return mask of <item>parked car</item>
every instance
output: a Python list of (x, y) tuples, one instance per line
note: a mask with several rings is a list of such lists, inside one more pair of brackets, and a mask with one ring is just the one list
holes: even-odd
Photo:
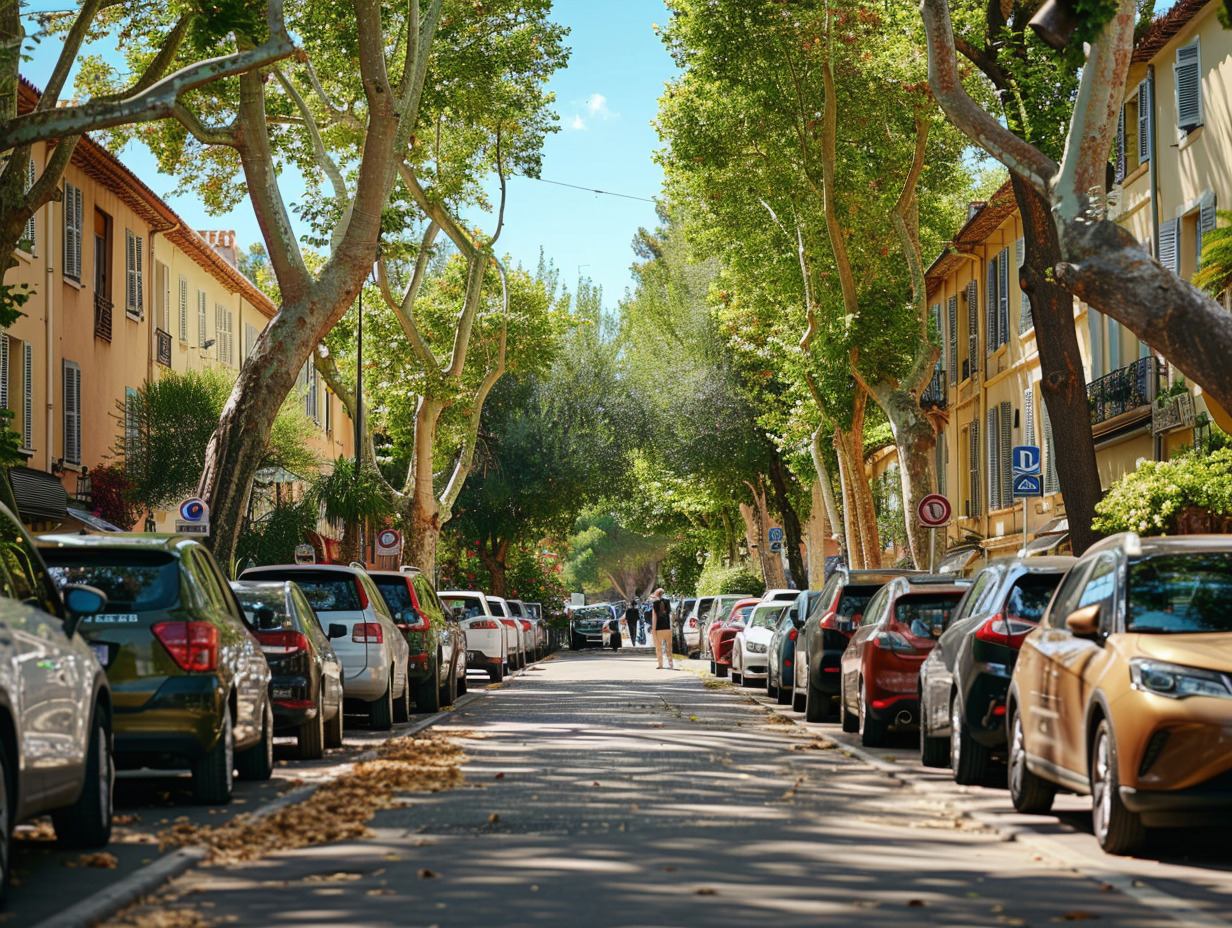
[(419, 571), (404, 569), (400, 571), (369, 571), (370, 575), (408, 645), (408, 675), (412, 698), (420, 712), (435, 712), (453, 703), (458, 694), (466, 692), (466, 635), (452, 610), (443, 607), (429, 579)]
[(717, 677), (724, 677), (728, 675), (731, 664), (731, 651), (736, 635), (746, 624), (753, 607), (757, 605), (760, 600), (749, 598), (736, 602), (728, 618), (722, 622), (709, 622), (708, 649), (711, 655), (710, 672)]
[(908, 729), (917, 723), (919, 708), (918, 679), (920, 667), (953, 610), (971, 582), (945, 577), (924, 575), (892, 578), (871, 599), (840, 661), (840, 708), (844, 732), (859, 732), (864, 746), (880, 745), (888, 728)]
[(512, 631), (514, 642), (510, 654), (516, 653), (516, 658), (513, 666), (517, 669), (525, 668), (531, 660), (531, 643), (529, 631), (524, 626), (519, 617), (515, 615), (507, 600), (503, 598), (489, 595), (487, 599), (490, 610)]
[(570, 634), (571, 650), (578, 650), (589, 646), (602, 647), (602, 633), (604, 625), (610, 617), (610, 610), (604, 605), (591, 605), (579, 607), (573, 611), (570, 620)]
[(1131, 853), (1143, 843), (1145, 828), (1225, 823), (1232, 814), (1232, 749), (1232, 536), (1207, 534), (1144, 539), (1128, 532), (1106, 538), (1089, 547), (1058, 587), (1039, 626), (1025, 637), (1012, 677), (1008, 709), (1010, 794), (1018, 812), (1047, 812), (1058, 788), (1092, 796), (1094, 834), (1107, 853)]
[(445, 607), (453, 610), (464, 632), (468, 668), (486, 671), (493, 682), (501, 682), (508, 667), (509, 652), (505, 625), (490, 611), (485, 594), (478, 591), (463, 591), (452, 590), (439, 592), (439, 598)]
[(966, 786), (983, 782), (993, 755), (1003, 753), (1006, 745), (1005, 712), (1009, 681), (1022, 640), (1036, 626), (1062, 577), (1076, 560), (1071, 557), (998, 558), (975, 575), (972, 586), (953, 612), (942, 635), (922, 665), (919, 678), (921, 759), (925, 766), (951, 766), (955, 781)]
[(273, 769), (274, 718), (269, 689), (271, 671), (248, 620), (209, 551), (197, 541), (173, 535), (114, 533), (94, 535), (50, 535), (40, 538), (41, 553), (55, 582), (63, 589), (83, 583), (101, 590), (108, 599), (108, 607), (81, 624), (80, 631), (108, 673), (114, 705), (114, 754), (120, 767), (191, 768), (193, 797), (202, 803), (221, 804), (231, 800), (234, 770), (244, 779), (267, 780)]
[(513, 599), (506, 599), (510, 610), (522, 630), (527, 649), (528, 661), (532, 662), (542, 659), (541, 651), (542, 643), (538, 627), (525, 604), (521, 600)]
[(746, 686), (760, 682), (764, 685), (768, 670), (768, 648), (773, 631), (789, 604), (782, 602), (761, 602), (752, 608), (745, 623), (737, 632), (733, 641), (731, 656), (731, 678), (734, 683)]
[(347, 635), (346, 626), (336, 622), (324, 629), (300, 588), (293, 582), (232, 581), (231, 586), (260, 644), (271, 671), (271, 693), (275, 734), (296, 736), (299, 756), (303, 759), (322, 758), (325, 747), (341, 747), (343, 736), (343, 711), (342, 666), (329, 641)]
[(800, 592), (799, 590), (787, 588), (773, 588), (765, 591), (761, 598), (761, 602), (789, 602), (795, 600)]
[(797, 640), (792, 706), (795, 711), (805, 712), (807, 721), (820, 722), (831, 718), (840, 692), (839, 672), (841, 659), (852, 633), (870, 600), (882, 586), (892, 578), (917, 574), (922, 572), (892, 569), (880, 570), (849, 570), (839, 567), (833, 572), (822, 590), (822, 595), (813, 605)]
[(680, 636), (680, 642), (683, 646), (683, 654), (690, 656), (699, 650), (701, 629), (708, 619), (712, 610), (716, 597), (710, 596), (704, 596), (696, 599), (690, 611), (682, 617)]
[(780, 704), (785, 705), (792, 703), (794, 688), (796, 646), (800, 630), (803, 626), (812, 606), (822, 597), (822, 591), (804, 591), (799, 593), (776, 627), (770, 643), (767, 693)]
[(699, 655), (702, 660), (710, 658), (709, 645), (709, 630), (716, 623), (723, 623), (731, 616), (734, 606), (741, 601), (752, 598), (744, 594), (726, 594), (715, 597), (711, 605), (710, 612), (701, 622), (699, 629)]
[[(684, 624), (692, 610), (697, 598), (689, 597), (677, 600), (671, 613), (672, 629), (672, 644), (674, 653), (685, 653), (686, 650), (683, 633)], [(643, 622), (648, 621), (647, 614), (644, 604), (641, 610)]]
[(410, 686), (407, 672), (409, 651), (408, 645), (372, 579), (364, 569), (350, 566), (316, 564), (312, 565), (278, 565), (250, 568), (241, 574), (241, 580), (290, 580), (298, 584), (323, 624), (341, 623), (346, 627), (347, 634), (331, 642), (343, 666), (344, 706), (366, 712), (371, 728), (381, 731), (391, 730), (394, 722), (408, 720), (410, 712)]
[(112, 822), (114, 701), (109, 682), (92, 646), (80, 630), (105, 610), (107, 599), (98, 589), (79, 585), (65, 585), (62, 597), (28, 534), (7, 508), (0, 504), (0, 777), (0, 899), (10, 883), (10, 840), (13, 825), (50, 812), (59, 844), (71, 848), (98, 848), (109, 843)]

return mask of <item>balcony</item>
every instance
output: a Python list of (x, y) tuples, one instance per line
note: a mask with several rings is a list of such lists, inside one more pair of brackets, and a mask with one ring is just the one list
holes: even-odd
[(920, 405), (925, 410), (936, 409), (945, 410), (947, 403), (947, 388), (946, 373), (944, 369), (938, 368), (920, 397)]
[(100, 338), (108, 342), (112, 341), (112, 320), (114, 307), (113, 302), (95, 291), (94, 298), (94, 331), (95, 337)]
[(165, 367), (171, 367), (171, 354), (172, 338), (170, 334), (160, 328), (156, 330), (156, 359), (157, 363)]
[(1113, 431), (1142, 419), (1150, 419), (1151, 407), (1155, 395), (1158, 374), (1155, 359), (1147, 356), (1088, 384), (1087, 391), (1093, 430), (1097, 436)]

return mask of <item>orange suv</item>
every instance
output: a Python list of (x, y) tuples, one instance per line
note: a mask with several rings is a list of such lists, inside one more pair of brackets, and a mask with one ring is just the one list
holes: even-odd
[(1073, 566), (1056, 591), (1038, 628), (1026, 637), (1014, 670), (1008, 703), (1009, 785), (1016, 810), (1038, 814), (1050, 810), (1057, 789), (1093, 795), (1093, 829), (1102, 847), (1109, 853), (1131, 853), (1143, 843), (1146, 828), (1208, 824), (1215, 813), (1232, 813), (1232, 536), (1187, 536), (1144, 539), (1128, 532), (1099, 541)]

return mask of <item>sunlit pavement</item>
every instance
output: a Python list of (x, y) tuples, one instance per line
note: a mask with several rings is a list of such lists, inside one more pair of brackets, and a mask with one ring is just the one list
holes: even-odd
[(407, 795), (408, 805), (377, 814), (372, 840), (300, 850), (231, 869), (199, 869), (178, 880), (175, 894), (209, 917), (237, 925), (638, 926), (861, 925), (1038, 925), (1097, 918), (1107, 925), (1152, 926), (1169, 922), (1161, 912), (962, 816), (947, 799), (931, 797), (822, 742), (804, 727), (777, 716), (732, 686), (707, 687), (697, 672), (657, 670), (649, 650), (562, 653), (461, 709), (439, 727), (465, 739), (467, 786), (449, 792)]

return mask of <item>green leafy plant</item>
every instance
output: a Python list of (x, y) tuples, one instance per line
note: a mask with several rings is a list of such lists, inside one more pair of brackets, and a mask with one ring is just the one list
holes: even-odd
[(236, 554), (236, 563), (243, 566), (294, 563), (295, 546), (306, 541), (308, 533), (317, 529), (319, 508), (312, 499), (304, 498), (296, 501), (280, 501), (262, 515), (246, 522), (239, 536)]
[(1176, 531), (1176, 519), (1184, 509), (1197, 508), (1218, 516), (1232, 516), (1232, 448), (1225, 447), (1209, 453), (1191, 451), (1164, 462), (1145, 462), (1116, 482), (1096, 508), (1095, 530), (1104, 533), (1132, 531), (1145, 535), (1161, 535)]
[(750, 596), (761, 596), (765, 591), (765, 582), (758, 574), (743, 565), (734, 565), (730, 567), (723, 567), (715, 558), (709, 558), (698, 581), (697, 595), (717, 595), (746, 594)]
[(1216, 214), (1219, 223), (1215, 229), (1202, 234), (1202, 253), (1200, 267), (1192, 279), (1193, 283), (1214, 297), (1218, 297), (1232, 285), (1232, 211), (1219, 210)]

